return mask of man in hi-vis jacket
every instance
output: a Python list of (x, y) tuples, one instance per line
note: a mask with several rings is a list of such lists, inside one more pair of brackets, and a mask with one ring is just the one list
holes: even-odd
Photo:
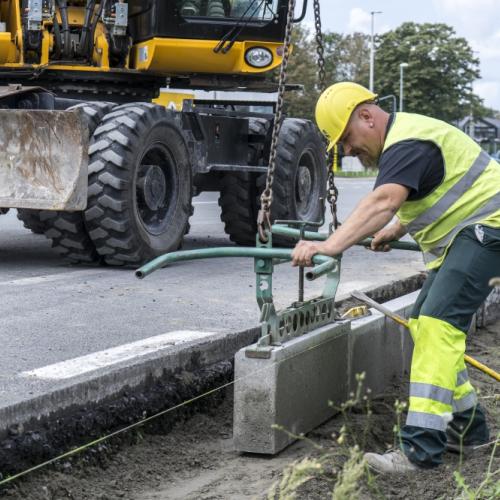
[[(300, 241), (293, 252), (293, 265), (310, 265), (313, 254), (336, 255), (368, 236), (374, 235), (372, 250), (389, 250), (387, 243), (409, 233), (421, 248), (429, 273), (411, 315), (410, 328), (414, 343), (410, 382), (409, 406), (406, 424), (400, 431), (400, 449), (382, 454), (368, 453), (364, 456), (370, 466), (380, 472), (403, 472), (440, 465), (444, 450), (469, 450), (488, 441), (489, 435), (485, 417), (469, 379), (464, 361), (465, 343), (473, 315), (491, 291), (489, 279), (500, 274), (500, 166), (467, 135), (447, 123), (421, 115), (408, 113), (388, 114), (377, 105), (377, 96), (360, 85), (344, 81), (331, 86), (319, 98), (316, 109), (316, 122), (330, 145), (341, 144), (345, 155), (356, 156), (365, 166), (378, 167), (379, 171), (373, 191), (361, 201), (346, 221), (323, 243)], [(398, 221), (386, 227), (396, 215)]]

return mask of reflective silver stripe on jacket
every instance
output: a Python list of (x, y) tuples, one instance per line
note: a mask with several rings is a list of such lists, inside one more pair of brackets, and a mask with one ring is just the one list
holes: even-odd
[(478, 209), (476, 212), (456, 226), (453, 230), (440, 240), (436, 244), (433, 248), (424, 253), (424, 261), (427, 263), (443, 255), (448, 245), (459, 231), (460, 231), (469, 225), (479, 221), (485, 217), (492, 214), (496, 211), (500, 209), (500, 192), (489, 199), (487, 203)]
[(454, 391), (434, 385), (425, 383), (411, 382), (410, 385), (410, 397), (419, 397), (433, 400), (444, 404), (451, 405), (452, 403)]
[(445, 431), (447, 424), (442, 416), (439, 415), (421, 412), (409, 411), (407, 417), (406, 421), (406, 425), (412, 425), (412, 426), (428, 428), (437, 430), (441, 431)]
[(459, 181), (454, 184), (436, 203), (421, 214), (407, 225), (410, 234), (415, 234), (438, 219), (469, 190), (471, 186), (481, 175), (492, 160), (486, 152), (482, 151), (478, 156), (472, 165)]
[(456, 381), (457, 386), (459, 386), (463, 384), (469, 380), (468, 372), (467, 369), (465, 369), (457, 373), (457, 383)]
[(453, 412), (461, 412), (474, 407), (477, 403), (477, 398), (476, 393), (473, 391), (468, 394), (460, 399), (454, 400), (452, 404)]

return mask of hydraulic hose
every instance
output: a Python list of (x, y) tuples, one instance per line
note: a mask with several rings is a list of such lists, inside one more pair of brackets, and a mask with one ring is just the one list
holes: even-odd
[(62, 43), (61, 31), (57, 17), (57, 15), (55, 12), (53, 19), (53, 30), (55, 43), (54, 44), (55, 48), (54, 49), (54, 59), (58, 61), (61, 57)]
[(64, 45), (63, 46), (63, 54), (64, 58), (69, 59), (71, 56), (71, 36), (68, 17), (67, 6), (66, 0), (56, 0), (59, 10), (61, 18), (62, 28), (61, 32), (63, 36)]
[(90, 26), (92, 19), (92, 15), (95, 9), (96, 0), (87, 0), (86, 7), (84, 22), (82, 28), (82, 33), (80, 42), (79, 53), (81, 56), (85, 56), (88, 54), (89, 34), (91, 30), (91, 26)]

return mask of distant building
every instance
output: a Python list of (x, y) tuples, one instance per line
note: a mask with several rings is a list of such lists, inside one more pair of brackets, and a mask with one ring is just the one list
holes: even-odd
[(460, 129), (469, 135), (476, 141), (481, 144), (483, 148), (492, 153), (496, 152), (500, 146), (500, 119), (493, 118), (489, 117), (485, 118), (476, 118), (468, 117), (461, 120), (458, 125)]

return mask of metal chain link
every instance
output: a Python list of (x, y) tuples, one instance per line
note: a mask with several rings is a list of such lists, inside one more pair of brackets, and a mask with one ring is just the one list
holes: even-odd
[(326, 87), (326, 73), (325, 69), (324, 48), (321, 19), (320, 4), (320, 0), (314, 0), (313, 9), (314, 7), (315, 29), (316, 33), (315, 36), (316, 42), (317, 62), (319, 69), (318, 76), (319, 74), (319, 79), (318, 79), (320, 91), (323, 91)]
[(336, 165), (338, 161), (338, 149), (335, 145), (335, 150), (333, 155), (327, 153), (327, 162), (329, 173), (328, 172), (327, 189), (327, 200), (329, 204), (332, 217), (332, 221), (329, 228), (330, 233), (337, 229), (340, 224), (338, 218), (337, 209), (338, 193), (338, 189), (335, 183), (334, 165)]
[[(335, 184), (335, 178), (333, 166), (338, 160), (338, 149), (336, 148), (333, 155), (326, 152), (326, 162), (328, 166), (327, 195), (327, 200), (329, 204), (332, 216), (332, 223), (330, 226), (330, 232), (338, 227), (339, 223), (337, 213), (338, 190)], [(326, 87), (326, 75), (324, 53), (324, 47), (321, 21), (320, 0), (314, 0), (314, 15), (315, 19), (317, 62), (319, 69), (318, 75), (319, 91), (324, 91)]]
[(271, 227), (271, 209), (273, 198), (273, 185), (276, 166), (277, 144), (283, 118), (283, 108), (285, 87), (287, 76), (287, 70), (290, 53), (291, 40), (293, 23), (295, 6), (296, 0), (289, 0), (288, 6), (287, 20), (284, 41), (284, 49), (283, 58), (280, 70), (277, 103), (275, 113), (270, 150), (269, 162), (266, 180), (266, 186), (261, 196), (261, 208), (258, 215), (257, 224), (260, 242), (268, 242), (268, 232)]

